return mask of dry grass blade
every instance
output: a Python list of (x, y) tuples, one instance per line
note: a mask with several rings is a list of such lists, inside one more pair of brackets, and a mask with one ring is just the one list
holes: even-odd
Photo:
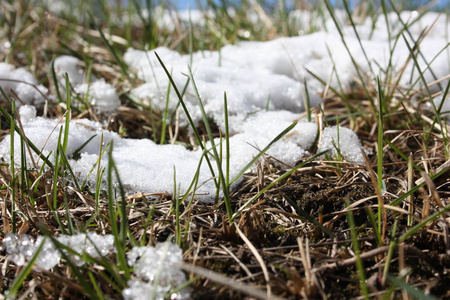
[[(363, 155), (366, 166), (369, 172), (371, 181), (377, 196), (379, 205), (381, 209), (381, 213), (383, 218), (381, 234), (381, 243), (383, 244), (385, 240), (385, 237), (387, 225), (387, 219), (386, 210), (384, 206), (384, 201), (381, 195), (381, 192), (378, 187), (377, 180), (375, 177), (375, 173), (372, 168), (365, 152), (363, 151), (362, 150), (362, 155)], [(382, 152), (382, 149), (377, 150)]]
[(249, 278), (253, 277), (254, 276), (244, 263), (241, 262), (237, 256), (223, 245), (221, 245), (221, 248), (229, 254), (239, 265), (245, 272)]
[(299, 237), (297, 241), (300, 252), (301, 259), (305, 272), (305, 285), (304, 290), (301, 291), (302, 296), (306, 299), (312, 297), (316, 297), (318, 290), (319, 290), (321, 295), (323, 299), (327, 298), (325, 294), (318, 283), (318, 281), (315, 272), (317, 271), (312, 268), (311, 261), (310, 247), (308, 238), (304, 244), (304, 239)]
[(275, 295), (268, 296), (266, 292), (253, 286), (244, 284), (213, 271), (197, 266), (196, 266), (183, 263), (177, 266), (181, 269), (187, 272), (191, 272), (199, 275), (219, 284), (229, 287), (244, 294), (254, 297), (258, 299), (269, 300), (280, 300), (284, 299)]
[(267, 299), (271, 299), (273, 295), (272, 294), (270, 284), (270, 279), (268, 271), (264, 261), (258, 251), (250, 241), (244, 234), (237, 225), (236, 227), (235, 225), (236, 231), (251, 251), (260, 265), (264, 275), (265, 281), (266, 279), (267, 295)]

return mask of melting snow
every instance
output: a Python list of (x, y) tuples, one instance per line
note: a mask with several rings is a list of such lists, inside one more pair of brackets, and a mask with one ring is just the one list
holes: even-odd
[[(29, 72), (22, 68), (15, 69), (14, 66), (4, 63), (0, 62), (0, 86), (7, 95), (11, 97), (14, 92), (25, 104), (40, 105), (45, 102), (45, 96), (48, 91), (44, 86), (38, 84), (38, 83), (34, 76)], [(22, 104), (18, 101), (16, 102), (17, 108)]]
[[(22, 266), (30, 260), (31, 260), (43, 242), (41, 251), (38, 256), (36, 261), (36, 265), (47, 270), (56, 266), (59, 262), (62, 256), (60, 251), (58, 250), (50, 239), (39, 236), (35, 241), (33, 237), (27, 235), (23, 235), (8, 233), (3, 240), (3, 244), (10, 259), (18, 266)], [(107, 255), (112, 252), (115, 252), (114, 243), (114, 239), (112, 235), (99, 235), (93, 232), (85, 233), (70, 236), (62, 235), (55, 239), (60, 243), (70, 248), (79, 254), (85, 253), (95, 258)], [(65, 251), (66, 255), (70, 257), (78, 267), (84, 264), (84, 260), (78, 255), (72, 255)]]
[(331, 157), (341, 158), (347, 161), (351, 161), (360, 164), (364, 164), (364, 158), (362, 153), (363, 149), (357, 136), (353, 131), (347, 128), (338, 126), (334, 126), (323, 129), (322, 141), (321, 146), (318, 152), (329, 150), (328, 153)]
[[(186, 276), (181, 270), (177, 268), (177, 264), (182, 263), (182, 250), (175, 244), (166, 243), (157, 244), (155, 247), (135, 247), (127, 254), (129, 266), (134, 268), (134, 273), (136, 277), (128, 282), (128, 288), (123, 291), (124, 300), (135, 299), (165, 299), (166, 294), (174, 287), (182, 285), (186, 280)], [(176, 295), (176, 299), (187, 299), (189, 296), (189, 289), (183, 289)]]
[(60, 85), (60, 93), (64, 96), (66, 87), (65, 76), (67, 73), (70, 84), (79, 95), (84, 102), (85, 98), (90, 104), (94, 106), (96, 113), (104, 113), (109, 114), (115, 111), (116, 108), (120, 106), (120, 101), (118, 96), (114, 87), (103, 79), (98, 80), (94, 77), (91, 78), (91, 83), (85, 82), (86, 76), (81, 67), (81, 61), (74, 57), (68, 56), (61, 56), (56, 58), (54, 62), (55, 71)]
[[(187, 82), (188, 66), (192, 58), (192, 72), (207, 114), (224, 130), (223, 92), (227, 93), (231, 137), (230, 142), (230, 178), (234, 177), (253, 157), (284, 129), (299, 118), (304, 109), (306, 83), (309, 89), (312, 105), (317, 105), (321, 102), (319, 94), (324, 87), (310, 72), (321, 78), (335, 89), (348, 88), (357, 78), (356, 69), (334, 26), (327, 24), (328, 33), (323, 31), (303, 36), (279, 39), (267, 42), (243, 42), (237, 45), (227, 45), (219, 51), (201, 51), (188, 55), (183, 55), (165, 48), (158, 48), (147, 52), (129, 48), (123, 59), (144, 83), (131, 91), (136, 98), (161, 110), (166, 107), (166, 97), (169, 91), (169, 109), (172, 113), (179, 103), (174, 90), (154, 53), (159, 54), (171, 74), (179, 90), (183, 90)], [(110, 142), (115, 142), (113, 155), (123, 182), (128, 192), (160, 193), (173, 190), (174, 169), (181, 193), (186, 192), (195, 175), (202, 154), (201, 150), (189, 151), (180, 145), (158, 145), (149, 140), (122, 139), (115, 133), (102, 130), (101, 124), (86, 120), (71, 121), (67, 154), (72, 168), (82, 181), (93, 183), (96, 178), (97, 162), (104, 168), (107, 164), (107, 156), (103, 155), (100, 161), (99, 151)], [(380, 18), (373, 28), (370, 19), (358, 27), (362, 44), (369, 60), (369, 64), (351, 27), (343, 27), (346, 42), (361, 71), (373, 79), (377, 75), (384, 76), (384, 71), (392, 62), (392, 68), (398, 72), (408, 60), (409, 51), (404, 39), (400, 39), (396, 45), (390, 62), (390, 46), (384, 18)], [(424, 29), (430, 29), (428, 36), (421, 42), (419, 62), (422, 66), (429, 62), (436, 78), (441, 78), (450, 73), (448, 61), (448, 42), (444, 33), (450, 31), (446, 18), (430, 12), (421, 21), (412, 23), (418, 15), (410, 12), (402, 12), (402, 21), (413, 24), (405, 35), (412, 47), (412, 38), (417, 38)], [(103, 81), (94, 78), (88, 83), (77, 59), (65, 56), (55, 59), (55, 68), (62, 85), (65, 72), (69, 75), (70, 84), (99, 111), (108, 113), (114, 110), (120, 103), (113, 87)], [(270, 149), (268, 154), (289, 165), (293, 165), (305, 155), (316, 139), (318, 129), (316, 124), (306, 122), (302, 119), (289, 134)], [(60, 122), (35, 116), (33, 108), (25, 106), (20, 111), (26, 136), (46, 155), (54, 153), (57, 145)], [(321, 149), (331, 149), (330, 154), (335, 155), (338, 140), (340, 153), (348, 162), (363, 163), (361, 152), (362, 147), (354, 133), (345, 128), (340, 128), (338, 139), (336, 127), (324, 130)], [(200, 167), (199, 184), (205, 183), (197, 191), (204, 201), (211, 201), (216, 192), (210, 169), (204, 161)], [(30, 85), (8, 81), (0, 81), (5, 90), (12, 89), (22, 96), (25, 104), (38, 104), (43, 101)], [(195, 122), (201, 121), (201, 115), (191, 82), (187, 86), (184, 100)], [(22, 69), (14, 70), (10, 65), (0, 64), (1, 77), (22, 79), (37, 85), (31, 74)], [(411, 62), (406, 66), (405, 73), (399, 83), (407, 87), (418, 83), (419, 74)], [(10, 138), (5, 138), (0, 144), (0, 158), (10, 162)], [(389, 24), (395, 35), (403, 26), (393, 14), (388, 14)], [(20, 163), (20, 144), (17, 136), (14, 145), (16, 163)], [(81, 151), (81, 157), (73, 156), (86, 140), (95, 136)], [(424, 74), (429, 82), (434, 80), (433, 74), (423, 66)], [(186, 125), (185, 112), (181, 112), (182, 125)], [(214, 173), (217, 174), (216, 163), (212, 162)], [(432, 29), (431, 24), (437, 19), (436, 23)]]
[[(149, 295), (153, 295), (152, 299), (165, 299), (165, 295), (172, 289), (182, 285), (187, 280), (185, 275), (176, 265), (183, 262), (182, 251), (176, 244), (167, 242), (158, 244), (154, 247), (133, 247), (127, 255), (129, 266), (134, 268), (134, 278), (128, 281), (128, 288), (123, 290), (124, 299), (149, 299)], [(8, 233), (3, 240), (3, 244), (9, 259), (19, 266), (23, 266), (33, 258), (42, 244), (42, 248), (37, 257), (35, 265), (47, 270), (55, 267), (60, 261), (62, 257), (61, 251), (57, 249), (51, 240), (39, 235), (36, 240), (31, 236)], [(103, 257), (115, 251), (114, 238), (111, 234), (102, 235), (92, 232), (70, 236), (62, 235), (55, 240), (79, 254), (74, 256), (67, 251), (63, 250), (76, 266), (82, 266), (85, 262), (80, 255), (84, 253), (95, 258)], [(189, 288), (184, 288), (176, 294), (177, 299), (188, 299), (190, 293)]]

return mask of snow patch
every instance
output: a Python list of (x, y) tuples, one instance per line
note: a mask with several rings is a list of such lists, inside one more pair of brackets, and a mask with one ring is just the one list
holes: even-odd
[[(38, 82), (34, 76), (23, 68), (14, 69), (14, 66), (0, 62), (0, 86), (6, 94), (8, 96), (14, 96), (15, 93), (21, 101), (17, 99), (15, 102), (16, 107), (20, 107), (22, 102), (26, 104), (38, 106), (43, 104), (46, 100), (45, 96), (48, 91), (44, 86), (38, 84)], [(4, 98), (1, 95), (0, 93), (0, 98)]]
[(322, 141), (321, 146), (318, 152), (327, 151), (334, 159), (339, 160), (343, 159), (347, 161), (354, 162), (360, 164), (364, 164), (364, 159), (362, 151), (365, 151), (360, 142), (355, 132), (350, 129), (344, 127), (338, 126), (334, 126), (323, 129)]

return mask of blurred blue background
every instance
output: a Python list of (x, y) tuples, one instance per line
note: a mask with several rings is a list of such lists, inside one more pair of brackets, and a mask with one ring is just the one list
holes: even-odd
[[(435, 8), (441, 10), (450, 9), (450, 0), (438, 0), (434, 1), (426, 0), (408, 0), (406, 1), (393, 1), (397, 3), (404, 2), (410, 7), (419, 6), (432, 2), (436, 3)], [(197, 7), (197, 3), (200, 3), (200, 5), (204, 6), (207, 0), (174, 0), (170, 2), (174, 4), (180, 10), (185, 10), (189, 8), (194, 9)], [(290, 0), (286, 0), (287, 7), (293, 7), (296, 1)], [(264, 1), (269, 5), (274, 5), (279, 1), (273, 0), (268, 1)], [(339, 3), (342, 3), (342, 0), (331, 0), (332, 3), (339, 6)], [(353, 5), (362, 1), (360, 0), (350, 0), (349, 2)], [(234, 3), (238, 3), (240, 1), (231, 0), (230, 2)], [(221, 1), (215, 0), (214, 3), (219, 3)]]

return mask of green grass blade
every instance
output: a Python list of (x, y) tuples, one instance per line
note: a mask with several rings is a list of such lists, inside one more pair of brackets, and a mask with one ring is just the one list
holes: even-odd
[[(45, 156), (42, 153), (22, 132), (17, 126), (14, 126), (14, 130), (19, 134), (20, 138), (25, 139), (26, 139), (26, 142), (35, 153), (40, 156), (43, 161), (51, 168), (54, 168), (53, 163), (51, 163), (49, 159)], [(0, 107), (0, 111), (6, 119), (6, 124), (7, 126), (11, 126), (11, 124), (15, 122), (14, 119), (6, 110), (1, 104)], [(0, 86), (0, 90), (3, 94), (3, 91)]]
[[(120, 179), (119, 174), (112, 155), (113, 151), (113, 143), (111, 142), (108, 154), (108, 169), (107, 173), (108, 191), (108, 202), (109, 220), (111, 224), (111, 228), (117, 252), (116, 257), (119, 269), (123, 271), (126, 278), (129, 279), (130, 275), (129, 269), (127, 265), (125, 249), (127, 229), (128, 225), (126, 211), (126, 201), (124, 189)], [(119, 211), (116, 211), (117, 201), (114, 197), (116, 191), (113, 188), (114, 185), (113, 180), (113, 174), (115, 175), (118, 183), (119, 191), (121, 198), (121, 202)], [(116, 218), (121, 215), (120, 224), (117, 224)]]
[(60, 84), (57, 78), (57, 77), (54, 64), (55, 64), (55, 60), (53, 58), (51, 66), (51, 72), (52, 78), (54, 82), (56, 94), (59, 101), (60, 102), (64, 102), (59, 89)]
[[(15, 160), (14, 142), (15, 143), (14, 137), (14, 133), (16, 129), (15, 122), (13, 121), (11, 122), (10, 123), (10, 132), (12, 133), (10, 136), (10, 166), (12, 185), (12, 189), (11, 210), (12, 232), (15, 233), (16, 231), (16, 207), (15, 209), (16, 203), (16, 183)], [(13, 115), (15, 114), (15, 102), (14, 98), (11, 102), (11, 107)], [(23, 139), (22, 136), (21, 139)]]
[(171, 84), (170, 81), (167, 90), (166, 97), (165, 108), (163, 114), (162, 125), (161, 134), (160, 143), (162, 146), (165, 142), (166, 130), (167, 123), (168, 121), (167, 117), (168, 118), (169, 103), (170, 97)]
[(411, 228), (405, 233), (399, 237), (399, 243), (403, 242), (410, 237), (420, 230), (424, 228), (427, 224), (435, 220), (441, 216), (449, 211), (450, 211), (450, 205), (447, 205), (442, 209), (431, 215), (429, 217), (422, 221), (417, 224)]
[(367, 207), (366, 210), (368, 217), (370, 223), (374, 231), (375, 236), (377, 243), (377, 245), (381, 246), (383, 243), (381, 238), (381, 234), (376, 222), (375, 217), (370, 207)]
[(295, 210), (298, 215), (306, 219), (310, 222), (321, 229), (323, 232), (327, 234), (333, 239), (335, 236), (332, 232), (320, 223), (308, 213), (298, 206), (296, 202), (283, 193), (281, 193), (282, 197), (286, 199), (289, 203)]
[(405, 282), (401, 279), (392, 275), (388, 274), (387, 275), (387, 279), (393, 284), (407, 291), (408, 294), (417, 299), (428, 300), (438, 300), (438, 298), (434, 296), (429, 294), (425, 294), (424, 292), (417, 289), (409, 284)]
[[(353, 251), (356, 257), (356, 266), (359, 279), (360, 283), (360, 287), (364, 298), (369, 300), (369, 291), (366, 283), (366, 279), (364, 266), (360, 255), (361, 253), (359, 245), (358, 236), (356, 231), (356, 227), (354, 218), (352, 210), (348, 208), (347, 212), (347, 216), (350, 228), (351, 238), (353, 246)], [(346, 206), (349, 208), (350, 204), (349, 200), (346, 200)]]
[(359, 65), (356, 61), (354, 56), (353, 56), (347, 43), (345, 39), (344, 34), (338, 21), (335, 15), (334, 10), (329, 0), (326, 0), (325, 3), (328, 10), (336, 27), (341, 38), (341, 40), (348, 54), (349, 55), (353, 65), (354, 66), (361, 84), (366, 96), (370, 103), (372, 110), (375, 111), (375, 106), (374, 101), (370, 93), (366, 84), (365, 85), (365, 80), (361, 73)]
[(130, 73), (128, 72), (128, 68), (127, 66), (120, 57), (123, 56), (118, 54), (118, 52), (108, 40), (99, 26), (96, 22), (93, 16), (89, 11), (88, 14), (91, 20), (91, 22), (99, 33), (102, 40), (115, 59), (121, 70), (123, 75), (127, 77), (128, 78), (130, 78)]
[(286, 172), (276, 180), (271, 183), (264, 188), (259, 192), (244, 203), (238, 210), (238, 211), (233, 214), (231, 221), (232, 221), (237, 218), (240, 214), (241, 213), (257, 199), (268, 190), (283, 180), (288, 177), (296, 171), (315, 159), (327, 153), (327, 151), (322, 151), (304, 161), (290, 170)]
[[(155, 51), (155, 54), (159, 62), (163, 68), (168, 78), (172, 85), (182, 107), (188, 119), (188, 123), (190, 124), (191, 128), (192, 129), (197, 140), (198, 145), (200, 146), (203, 151), (205, 150), (205, 146), (203, 144), (202, 139), (199, 134), (194, 122), (184, 102), (182, 94), (179, 91), (173, 79), (165, 65), (157, 53)], [(206, 154), (205, 158), (212, 175), (212, 177), (215, 177), (215, 173), (210, 160), (208, 156)], [(215, 178), (214, 181), (217, 188), (218, 186), (218, 182)]]
[(391, 264), (391, 260), (393, 255), (394, 250), (397, 245), (396, 238), (396, 234), (398, 222), (398, 220), (395, 220), (394, 223), (392, 230), (391, 237), (391, 241), (389, 247), (388, 253), (385, 259), (385, 264), (383, 272), (382, 282), (383, 284), (387, 281), (386, 280), (389, 270)]
[(279, 134), (264, 148), (243, 168), (241, 170), (231, 181), (230, 184), (232, 184), (240, 178), (257, 160), (263, 155), (278, 141), (282, 138), (298, 124), (298, 122), (294, 122), (285, 129)]
[(74, 160), (78, 160), (80, 157), (81, 152), (90, 141), (97, 136), (97, 133), (86, 140), (81, 146), (74, 150), (72, 157)]
[(223, 187), (222, 189), (223, 193), (224, 200), (226, 207), (228, 218), (231, 223), (232, 214), (231, 201), (229, 197), (229, 186), (227, 185), (222, 167), (222, 161), (218, 153), (217, 147), (215, 143), (211, 128), (210, 127), (208, 118), (205, 110), (200, 96), (195, 82), (191, 68), (189, 66), (189, 75), (190, 81), (193, 87), (194, 91), (202, 116), (205, 127), (208, 135), (209, 141), (211, 143), (213, 154), (213, 158), (214, 156), (216, 162), (219, 175), (219, 184), (221, 183)]
[(225, 91), (224, 96), (224, 114), (225, 132), (226, 152), (226, 186), (229, 187), (230, 185), (230, 140), (229, 129), (228, 108), (228, 104), (227, 95)]

